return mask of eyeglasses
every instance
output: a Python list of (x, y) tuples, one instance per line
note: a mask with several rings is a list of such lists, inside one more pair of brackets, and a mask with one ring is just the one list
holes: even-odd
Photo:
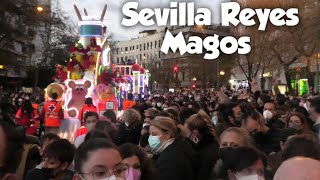
[[(101, 179), (113, 176), (114, 174), (117, 177), (121, 177), (125, 178), (128, 177), (128, 171), (129, 167), (128, 166), (124, 164), (119, 164), (121, 165), (118, 165), (112, 170), (111, 171), (105, 168), (102, 168), (98, 170), (94, 170), (93, 172), (85, 173), (79, 173), (82, 175), (91, 175), (93, 178), (95, 180)], [(80, 177), (84, 180), (85, 180), (85, 178), (81, 176)]]

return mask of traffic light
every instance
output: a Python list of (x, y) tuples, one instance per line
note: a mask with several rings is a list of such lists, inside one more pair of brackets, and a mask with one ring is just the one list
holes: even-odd
[(178, 71), (178, 67), (176, 65), (174, 68), (174, 72), (177, 73)]

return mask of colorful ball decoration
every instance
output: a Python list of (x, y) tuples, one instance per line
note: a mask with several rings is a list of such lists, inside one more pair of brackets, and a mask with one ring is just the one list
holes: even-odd
[(140, 70), (140, 66), (137, 64), (133, 64), (132, 67), (132, 71), (139, 71)]
[(140, 70), (140, 74), (144, 74), (145, 73), (145, 69), (141, 67)]

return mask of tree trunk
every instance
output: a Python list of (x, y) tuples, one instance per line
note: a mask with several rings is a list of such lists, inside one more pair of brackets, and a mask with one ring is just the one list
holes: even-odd
[(293, 92), (293, 90), (291, 84), (291, 77), (289, 72), (289, 68), (288, 67), (284, 67), (285, 73), (286, 82), (287, 86), (289, 92)]
[(261, 91), (264, 91), (265, 89), (265, 83), (266, 79), (263, 77), (263, 73), (260, 80), (260, 85)]
[[(315, 87), (314, 84), (314, 77), (312, 72), (311, 71), (311, 60), (313, 59), (309, 58), (308, 57), (307, 64), (307, 76), (309, 88), (309, 92), (312, 91), (313, 93), (313, 89)], [(312, 88), (310, 88), (311, 86)]]

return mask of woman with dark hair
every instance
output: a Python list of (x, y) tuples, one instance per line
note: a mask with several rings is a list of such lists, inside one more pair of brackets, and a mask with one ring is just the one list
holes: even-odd
[(85, 104), (84, 104), (82, 109), (80, 109), (79, 113), (78, 118), (81, 122), (81, 125), (84, 125), (85, 114), (88, 112), (97, 112), (97, 110), (96, 106), (93, 105), (93, 103), (92, 98), (88, 97), (85, 100)]
[(23, 101), (22, 106), (21, 106), (16, 114), (16, 123), (25, 127), (26, 131), (26, 133), (32, 135), (36, 135), (37, 131), (37, 122), (39, 117), (37, 111), (37, 110), (32, 107), (31, 101), (26, 99), (26, 100)]
[(297, 130), (299, 134), (310, 134), (314, 133), (309, 129), (306, 118), (303, 114), (299, 113), (293, 113), (288, 117), (287, 122), (288, 128), (293, 128)]
[(207, 121), (202, 115), (198, 114), (194, 114), (189, 117), (186, 121), (184, 125), (185, 128), (187, 132), (186, 134), (188, 139), (191, 143), (198, 154), (199, 162), (197, 168), (197, 180), (205, 180), (209, 178), (211, 170), (218, 158), (218, 153), (219, 145), (217, 141), (215, 139), (212, 132), (208, 122)]
[(214, 170), (217, 177), (216, 179), (231, 180), (239, 180), (241, 179), (246, 180), (253, 179), (260, 180), (264, 179), (264, 174), (265, 168), (267, 164), (266, 157), (259, 151), (253, 148), (249, 147), (241, 147), (237, 148), (225, 148), (220, 154), (221, 160), (222, 160), (220, 164), (217, 164)]
[(136, 145), (128, 143), (127, 143), (120, 146), (119, 149), (120, 154), (123, 160), (122, 159), (123, 164), (125, 164), (129, 167), (127, 179), (134, 180), (149, 180), (156, 179), (155, 176), (155, 172), (153, 167), (152, 166), (151, 161), (140, 147)]

